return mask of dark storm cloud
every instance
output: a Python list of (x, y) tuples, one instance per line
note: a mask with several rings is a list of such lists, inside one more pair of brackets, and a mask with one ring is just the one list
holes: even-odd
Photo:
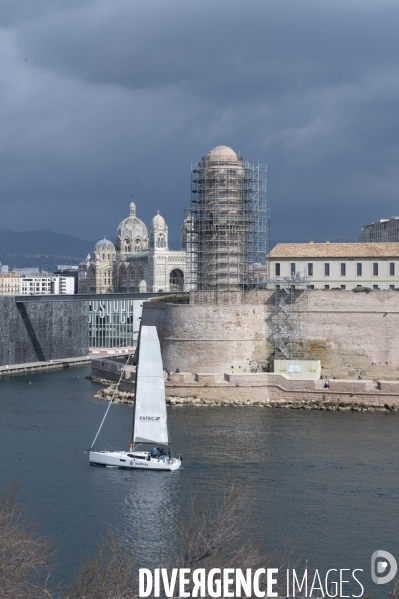
[(35, 2), (6, 2), (3, 8), (0, 62), (1, 120), (3, 134), (0, 144), (2, 228), (20, 229), (46, 227), (91, 238), (113, 234), (116, 226), (125, 215), (131, 192), (135, 194), (139, 215), (148, 222), (158, 208), (166, 216), (172, 240), (178, 238), (183, 206), (189, 203), (189, 166), (217, 144), (230, 145), (248, 160), (268, 163), (272, 234), (275, 239), (316, 239), (355, 238), (358, 227), (365, 222), (397, 213), (399, 140), (398, 107), (399, 93), (397, 28), (399, 5), (392, 1), (321, 2), (317, 0), (186, 1), (182, 0), (47, 2), (43, 0)]

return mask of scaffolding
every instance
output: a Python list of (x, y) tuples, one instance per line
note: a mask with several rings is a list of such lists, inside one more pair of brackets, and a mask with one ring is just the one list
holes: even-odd
[(307, 360), (307, 341), (306, 318), (308, 303), (308, 281), (307, 277), (296, 274), (289, 277), (280, 277), (277, 279), (268, 279), (268, 285), (274, 287), (275, 291), (274, 306), (269, 322), (271, 333), (270, 340), (274, 347), (274, 359), (286, 359)]
[(264, 287), (266, 282), (266, 258), (269, 248), (269, 222), (267, 202), (266, 166), (246, 164), (241, 157), (232, 158), (232, 156), (212, 158), (209, 154), (192, 168), (191, 179), (191, 204), (186, 210), (184, 229), (188, 276), (188, 288), (196, 293), (194, 301), (201, 303), (241, 303), (243, 292)]

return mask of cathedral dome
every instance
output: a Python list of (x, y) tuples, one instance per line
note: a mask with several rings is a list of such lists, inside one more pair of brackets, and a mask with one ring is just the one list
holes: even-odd
[(217, 146), (210, 151), (207, 156), (207, 159), (211, 161), (238, 161), (237, 155), (230, 147), (224, 146)]
[(132, 239), (136, 237), (144, 238), (148, 236), (146, 225), (140, 219), (135, 216), (131, 215), (122, 221), (119, 226), (117, 230), (117, 236), (121, 238), (128, 237)]
[(151, 228), (166, 228), (166, 223), (164, 219), (159, 213), (159, 210), (157, 214), (153, 219), (151, 224)]
[(98, 242), (95, 246), (94, 251), (97, 252), (106, 251), (110, 251), (115, 252), (115, 247), (113, 243), (105, 237), (103, 239)]

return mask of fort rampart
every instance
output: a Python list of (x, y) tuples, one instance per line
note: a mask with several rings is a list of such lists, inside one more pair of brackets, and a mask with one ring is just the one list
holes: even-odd
[[(220, 305), (200, 304), (183, 305), (146, 302), (144, 306), (142, 322), (148, 325), (156, 325), (159, 333), (165, 369), (173, 373), (177, 369), (190, 373), (210, 373), (222, 376), (226, 373), (246, 373), (272, 370), (273, 351), (270, 323), (274, 307), (274, 291), (263, 291), (248, 297), (249, 303), (237, 305), (225, 304)], [(351, 291), (335, 291), (313, 290), (308, 292), (308, 309), (305, 313), (309, 359), (321, 359), (322, 375), (328, 379), (349, 379), (392, 380), (399, 379), (399, 293), (394, 291), (373, 291), (369, 293), (355, 293)]]

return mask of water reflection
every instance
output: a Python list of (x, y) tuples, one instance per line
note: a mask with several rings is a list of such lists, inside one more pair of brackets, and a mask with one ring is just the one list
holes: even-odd
[[(90, 446), (107, 404), (92, 398), (97, 387), (84, 379), (85, 370), (62, 371), (0, 380), (0, 431), (4, 458), (1, 463), (0, 492), (13, 480), (21, 485), (20, 498), (27, 505), (28, 515), (37, 521), (42, 531), (54, 539), (59, 550), (61, 575), (68, 576), (84, 556), (90, 555), (109, 529), (120, 530), (125, 541), (135, 547), (143, 564), (157, 560), (175, 533), (175, 517), (187, 518), (193, 493), (207, 501), (210, 509), (222, 500), (227, 479), (233, 478), (244, 486), (251, 499), (248, 534), (267, 551), (282, 547), (286, 538), (291, 538), (305, 557), (321, 568), (363, 568), (369, 577), (370, 556), (376, 549), (384, 549), (399, 558), (399, 517), (397, 508), (399, 485), (397, 433), (399, 414), (344, 413), (256, 408), (169, 408), (168, 413), (170, 429), (176, 452), (184, 455), (183, 467), (175, 473), (128, 471), (90, 467), (85, 450)], [(128, 406), (114, 406), (110, 411), (102, 437), (111, 447), (128, 448), (133, 410)]]

